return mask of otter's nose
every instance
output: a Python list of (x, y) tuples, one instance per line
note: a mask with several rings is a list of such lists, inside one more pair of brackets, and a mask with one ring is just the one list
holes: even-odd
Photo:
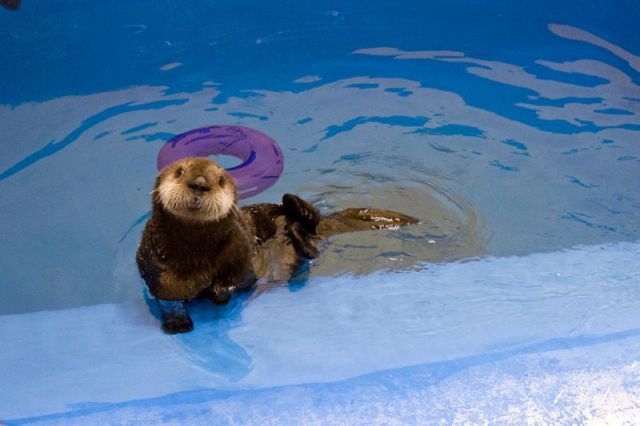
[(206, 192), (210, 190), (210, 186), (209, 186), (205, 177), (203, 176), (197, 176), (189, 181), (187, 185), (188, 185), (188, 187), (196, 191)]

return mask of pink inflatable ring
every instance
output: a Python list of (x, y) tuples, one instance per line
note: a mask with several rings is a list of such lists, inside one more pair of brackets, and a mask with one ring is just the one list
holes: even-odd
[(160, 170), (178, 159), (197, 156), (204, 157), (211, 155), (230, 155), (238, 158), (243, 161), (240, 165), (227, 169), (230, 175), (236, 180), (239, 198), (244, 199), (255, 195), (274, 185), (282, 173), (284, 164), (282, 152), (277, 143), (264, 133), (244, 126), (209, 126), (192, 130), (175, 136), (162, 147), (157, 158), (157, 168)]

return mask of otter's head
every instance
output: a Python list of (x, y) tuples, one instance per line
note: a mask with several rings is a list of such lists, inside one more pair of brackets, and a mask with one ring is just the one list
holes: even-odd
[(186, 220), (197, 222), (212, 222), (223, 218), (231, 211), (237, 200), (236, 186), (232, 177), (221, 167), (206, 158), (192, 157), (178, 160), (162, 169), (156, 180), (153, 196), (154, 204), (176, 216)]

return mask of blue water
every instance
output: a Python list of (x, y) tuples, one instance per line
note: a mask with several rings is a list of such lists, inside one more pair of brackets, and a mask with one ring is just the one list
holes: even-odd
[[(73, 424), (142, 422), (150, 424), (307, 423), (589, 423), (635, 424), (640, 416), (639, 346), (640, 247), (640, 7), (634, 1), (395, 1), (345, 2), (163, 1), (98, 2), (25, 0), (20, 12), (0, 11), (0, 212), (0, 340), (0, 419), (9, 423)], [(196, 331), (185, 336), (165, 336), (148, 305), (133, 257), (148, 210), (157, 152), (174, 135), (209, 124), (241, 124), (265, 132), (279, 142), (285, 156), (285, 172), (274, 187), (246, 202), (277, 201), (283, 192), (297, 192), (326, 211), (355, 206), (394, 208), (422, 219), (422, 225), (403, 230), (339, 235), (290, 286), (261, 290), (220, 307), (198, 302), (193, 308)]]

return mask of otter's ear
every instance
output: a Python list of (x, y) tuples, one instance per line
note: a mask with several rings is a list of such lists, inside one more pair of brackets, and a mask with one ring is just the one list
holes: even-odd
[(154, 190), (157, 190), (159, 187), (162, 179), (162, 175), (163, 174), (159, 173), (156, 178), (155, 181), (154, 186)]
[(151, 192), (152, 198), (153, 200), (157, 201), (158, 199), (158, 189), (160, 185), (162, 176), (162, 173), (159, 173), (156, 178), (155, 181), (152, 193)]
[(234, 204), (236, 204), (237, 206), (238, 200), (238, 195), (237, 184), (235, 180), (230, 174), (226, 173), (225, 174), (225, 186), (229, 186), (232, 188), (233, 194), (233, 198)]

